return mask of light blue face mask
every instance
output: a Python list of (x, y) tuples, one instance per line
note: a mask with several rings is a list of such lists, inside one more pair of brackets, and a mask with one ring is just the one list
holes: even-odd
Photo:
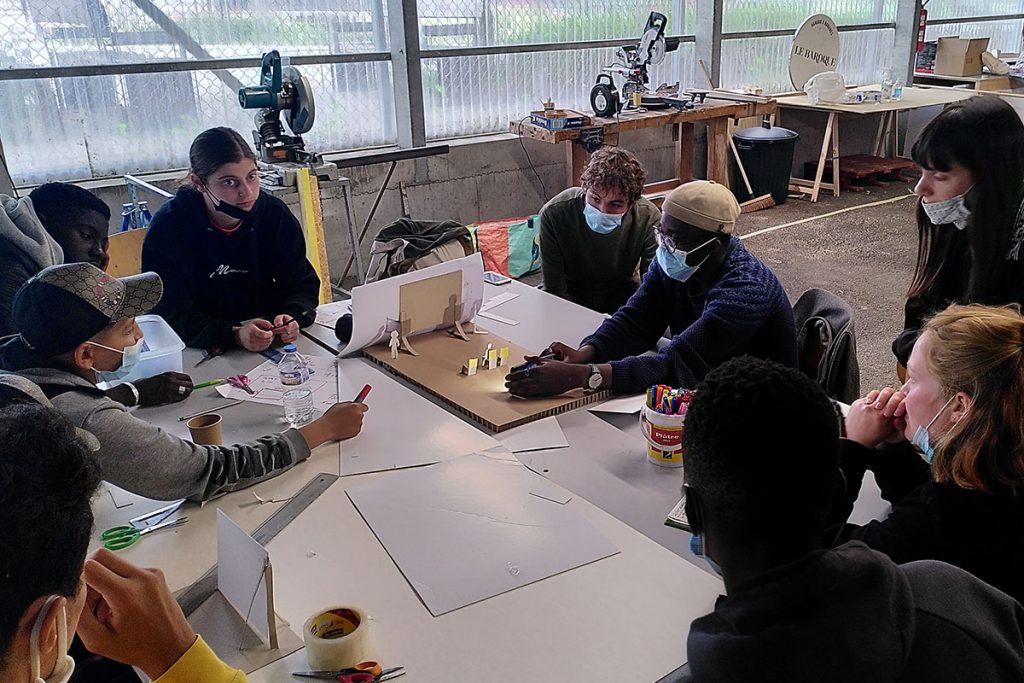
[(585, 205), (583, 213), (589, 228), (594, 232), (600, 234), (608, 234), (620, 227), (624, 214), (608, 214), (600, 211), (585, 200)]
[(686, 263), (688, 254), (698, 250), (716, 240), (714, 237), (694, 249), (687, 251), (666, 249), (663, 245), (659, 244), (656, 251), (656, 259), (663, 272), (670, 277), (680, 282), (686, 282), (710, 256), (710, 252), (699, 264), (692, 266)]
[(87, 342), (88, 343), (123, 355), (122, 362), (117, 369), (109, 371), (98, 370), (94, 369), (97, 375), (99, 381), (105, 382), (111, 384), (122, 380), (129, 375), (131, 371), (138, 362), (143, 348), (143, 341), (141, 338), (136, 344), (126, 347), (121, 350), (91, 341)]
[(713, 559), (704, 554), (703, 539), (701, 534), (692, 533), (690, 541), (690, 551), (696, 556), (704, 559), (715, 574), (721, 577), (723, 576), (721, 568)]
[(921, 453), (924, 460), (930, 465), (934, 457), (934, 447), (930, 442), (929, 429), (932, 425), (951, 403), (956, 396), (954, 393), (943, 405), (926, 426), (919, 426), (915, 432), (912, 439), (912, 443)]

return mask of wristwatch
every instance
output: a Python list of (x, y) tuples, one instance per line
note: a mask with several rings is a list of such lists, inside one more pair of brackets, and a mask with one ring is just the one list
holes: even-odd
[(603, 376), (597, 364), (588, 364), (590, 372), (584, 387), (585, 389), (596, 390), (600, 388), (603, 382)]

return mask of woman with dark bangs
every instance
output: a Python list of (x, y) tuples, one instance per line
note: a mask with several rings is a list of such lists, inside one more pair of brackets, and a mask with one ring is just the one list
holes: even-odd
[(905, 368), (923, 320), (952, 303), (979, 303), (993, 305), (1024, 302), (1024, 206), (1024, 125), (1013, 107), (996, 96), (979, 96), (950, 106), (927, 125), (912, 148), (912, 158), (922, 167), (922, 176), (914, 191), (921, 198), (917, 208), (918, 252), (914, 276), (907, 295), (904, 329), (892, 344), (901, 382), (905, 377)]

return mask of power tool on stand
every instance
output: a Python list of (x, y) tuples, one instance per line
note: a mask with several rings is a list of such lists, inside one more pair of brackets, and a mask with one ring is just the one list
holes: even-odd
[[(238, 93), (239, 101), (243, 109), (259, 109), (254, 118), (256, 128), (253, 132), (253, 138), (262, 160), (267, 163), (306, 162), (316, 160), (316, 154), (306, 151), (301, 136), (312, 128), (315, 116), (315, 107), (312, 91), (306, 78), (293, 66), (284, 64), (278, 50), (273, 50), (262, 55), (260, 85), (241, 88)], [(283, 123), (286, 124), (292, 135), (285, 134)]]
[[(622, 111), (663, 108), (669, 105), (661, 98), (676, 96), (679, 90), (679, 83), (672, 86), (663, 83), (653, 93), (649, 89), (649, 67), (663, 62), (667, 53), (678, 49), (680, 42), (679, 38), (665, 38), (666, 16), (657, 12), (651, 12), (637, 45), (626, 45), (617, 50), (615, 63), (602, 69), (591, 91), (590, 100), (596, 116), (611, 117)], [(614, 75), (624, 80), (620, 89), (616, 88)]]

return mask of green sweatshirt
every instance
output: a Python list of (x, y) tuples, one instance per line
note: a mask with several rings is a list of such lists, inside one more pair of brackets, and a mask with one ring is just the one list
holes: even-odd
[(585, 191), (581, 188), (569, 188), (550, 200), (540, 211), (541, 256), (545, 290), (601, 313), (613, 313), (628, 300), (638, 286), (634, 274), (639, 265), (641, 278), (655, 256), (656, 246), (654, 228), (660, 221), (660, 210), (646, 199), (639, 199), (623, 217), (621, 226), (609, 234), (597, 234), (589, 228), (584, 217)]

